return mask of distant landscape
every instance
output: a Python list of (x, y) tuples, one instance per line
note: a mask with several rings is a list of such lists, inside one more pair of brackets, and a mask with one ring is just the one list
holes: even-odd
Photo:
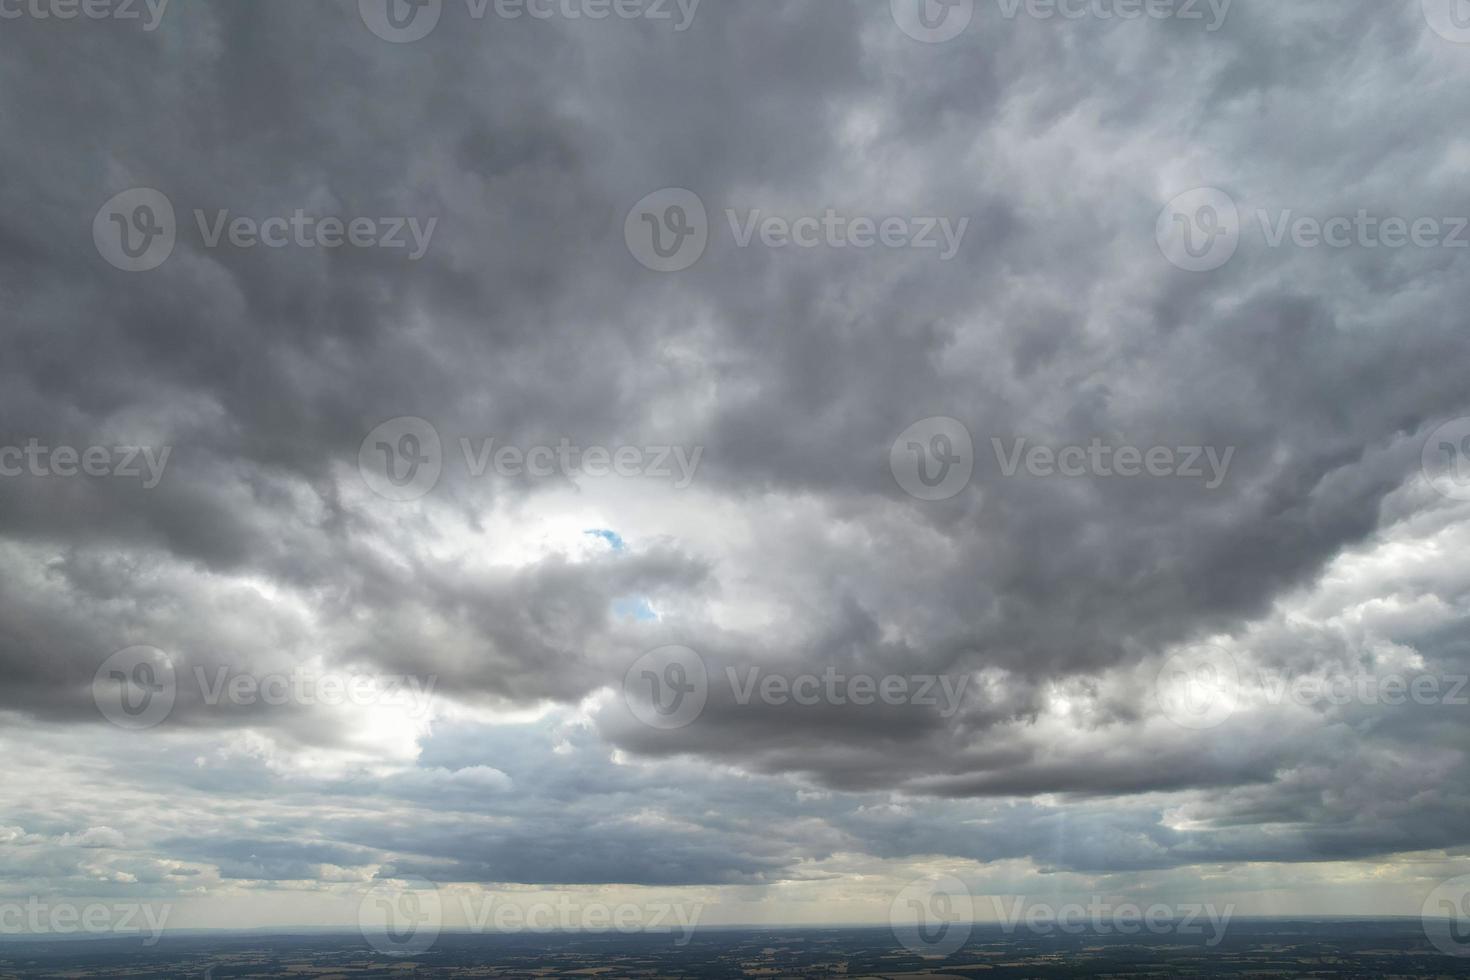
[(1237, 921), (1217, 946), (1165, 936), (1007, 935), (996, 926), (977, 926), (965, 946), (949, 957), (920, 956), (903, 948), (887, 929), (779, 930), (703, 930), (681, 948), (669, 936), (568, 934), (529, 936), (444, 935), (431, 950), (409, 959), (378, 954), (358, 935), (274, 937), (218, 936), (171, 937), (148, 949), (138, 940), (0, 942), (0, 977), (159, 980), (196, 977), (218, 980), (251, 977), (340, 978), (594, 977), (603, 978), (912, 978), (1215, 977), (1423, 978), (1470, 977), (1470, 958), (1449, 957), (1432, 948), (1416, 919), (1374, 921)]

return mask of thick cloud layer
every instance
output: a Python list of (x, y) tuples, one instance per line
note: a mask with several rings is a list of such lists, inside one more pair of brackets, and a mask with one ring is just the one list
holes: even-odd
[[(1452, 688), (1470, 668), (1466, 507), (1432, 467), (1444, 423), (1470, 414), (1467, 252), (1466, 142), (1458, 111), (1470, 64), (1429, 3), (1235, 0), (1222, 20), (1038, 16), (979, 0), (964, 32), (936, 44), (914, 39), (904, 3), (683, 4), (658, 17), (502, 16), (450, 0), (425, 38), (396, 41), (365, 2), (168, 5), (158, 22), (21, 16), (0, 21), (1, 447), (105, 447), (116, 464), (136, 446), (138, 475), (36, 474), (0, 475), (0, 743), (17, 763), (0, 805), (0, 882), (20, 891), (307, 889), (404, 873), (455, 882), (733, 887), (821, 879), (872, 861), (1022, 862), (1055, 873), (1117, 874), (1256, 862), (1366, 861), (1466, 847), (1466, 711)], [(173, 670), (167, 718), (124, 737), (99, 708), (96, 676), (111, 655), (137, 646), (162, 650)], [(1218, 188), (1238, 213), (1239, 246), (1227, 262), (1199, 272), (1170, 263), (1166, 203), (1198, 187)], [(636, 243), (639, 201), (667, 187), (691, 190), (706, 211), (707, 248), (687, 269), (655, 272)], [(175, 211), (176, 244), (157, 268), (137, 272), (92, 234), (116, 194), (157, 190)], [(959, 421), (973, 442), (969, 484), (938, 501), (904, 486), (905, 429), (937, 416)], [(672, 644), (689, 648), (703, 674), (698, 716), (665, 726), (640, 715), (641, 656)], [(1313, 244), (1278, 228), (1362, 213), (1448, 231), (1436, 244)], [(1234, 672), (1194, 722), (1169, 701), (1170, 664), (1224, 656)], [(296, 213), (399, 227), (404, 248), (297, 239)], [(932, 698), (789, 697), (800, 677), (925, 684)], [(1437, 680), (1435, 696), (1304, 696), (1295, 680)], [(936, 248), (861, 245), (854, 217), (932, 231)], [(373, 465), (426, 449), (433, 486), (395, 487)], [(376, 679), (372, 698), (321, 697), (326, 676)], [(262, 679), (303, 675), (314, 695), (254, 696)], [(279, 216), (280, 248), (229, 230)], [(1126, 477), (1122, 446), (1171, 470)], [(672, 212), (652, 207), (653, 232), (674, 232)]]

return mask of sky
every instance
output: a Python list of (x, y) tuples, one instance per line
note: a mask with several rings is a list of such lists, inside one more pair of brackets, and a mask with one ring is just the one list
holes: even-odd
[(1210, 904), (1245, 914), (1419, 914), (1446, 894), (1470, 916), (1470, 365), (1466, 88), (1470, 80), (1470, 11), (1450, 0), (1061, 0), (703, 0), (363, 0), (195, 2), (0, 0), (0, 755), (0, 915), (27, 902), (167, 905), (172, 928), (358, 927), (375, 894), (432, 894), (451, 929), (478, 900), (697, 908), (703, 924), (890, 923), (907, 891), (937, 881), (990, 920), (1003, 901)]

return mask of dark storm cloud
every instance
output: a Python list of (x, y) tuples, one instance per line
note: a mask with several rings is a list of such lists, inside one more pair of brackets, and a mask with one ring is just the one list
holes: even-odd
[[(342, 821), (309, 846), (304, 822), (256, 839), (231, 826), (195, 847), (173, 836), (158, 849), (240, 878), (287, 879), (387, 856), (399, 872), (472, 880), (692, 883), (778, 879), (818, 852), (1023, 858), (1087, 871), (1224, 860), (1344, 858), (1463, 843), (1463, 742), (1443, 714), (1419, 711), (1227, 729), (1231, 742), (1158, 728), (1147, 680), (1172, 644), (1244, 633), (1361, 543), (1412, 540), (1442, 501), (1401, 497), (1432, 425), (1467, 412), (1464, 258), (1449, 249), (1268, 249), (1253, 232), (1228, 266), (1203, 276), (1170, 267), (1151, 238), (1162, 203), (1199, 183), (1227, 188), (1253, 230), (1256, 208), (1439, 216), (1470, 213), (1455, 102), (1470, 61), (1426, 28), (1416, 4), (1238, 2), (1218, 33), (1174, 23), (1008, 21), (983, 2), (965, 35), (934, 46), (903, 37), (884, 3), (703, 4), (686, 32), (656, 22), (471, 20), (455, 2), (425, 40), (392, 45), (369, 32), (353, 3), (175, 4), (155, 33), (110, 23), (6, 21), (0, 35), (0, 293), (7, 313), (0, 373), (0, 445), (169, 446), (158, 486), (104, 478), (0, 477), (0, 709), (93, 739), (106, 730), (91, 697), (92, 676), (110, 652), (139, 643), (166, 649), (181, 670), (283, 671), (302, 661), (436, 678), (438, 697), (470, 709), (573, 705), (612, 687), (645, 649), (679, 641), (724, 669), (982, 677), (953, 714), (907, 706), (740, 704), (720, 686), (695, 725), (658, 732), (603, 700), (586, 710), (608, 744), (661, 767), (687, 756), (840, 794), (811, 815), (830, 830), (776, 841), (704, 816), (713, 797), (744, 816), (757, 809), (713, 779), (661, 801), (694, 827), (608, 823), (597, 808), (508, 803), (529, 781), (504, 760), (469, 761), (509, 774), (510, 787), (416, 775), (388, 792), (430, 809), (441, 793), (514, 822), (491, 827)], [(676, 445), (703, 449), (698, 477), (684, 496), (602, 498), (562, 479), (472, 478), (458, 440), (491, 437), (510, 445)], [(991, 443), (1210, 447), (1234, 454), (1218, 489), (1184, 480), (1005, 477)], [(384, 248), (207, 248), (193, 211), (259, 218), (314, 213), (438, 221), (422, 259)], [(966, 217), (957, 250), (738, 247), (726, 210), (791, 215)], [(444, 478), (420, 506), (374, 498), (357, 470), (358, 448), (377, 424), (402, 415), (429, 419), (444, 440)], [(961, 419), (976, 439), (974, 485), (952, 501), (928, 504), (904, 495), (887, 467), (894, 437), (928, 415)], [(301, 708), (204, 704), (183, 688), (167, 732), (262, 732), (299, 752), (359, 749), (365, 740), (343, 719)], [(663, 276), (638, 264), (623, 241), (624, 216), (649, 191), (690, 188), (709, 208), (710, 248), (690, 270)], [(175, 253), (153, 272), (119, 272), (92, 247), (92, 219), (109, 196), (139, 185), (166, 193), (180, 219)], [(662, 511), (626, 550), (577, 561), (508, 539), (580, 494), (628, 521), (640, 506)], [(1051, 828), (944, 831), (963, 807), (1058, 793), (1078, 812), (1063, 848)], [(1425, 588), (1458, 614), (1384, 631), (1444, 671), (1466, 669), (1460, 585), (1449, 575)], [(1049, 743), (1057, 687), (1092, 684), (1089, 745)], [(1310, 670), (1351, 645), (1337, 634), (1310, 646), (1279, 624), (1261, 659)], [(240, 760), (187, 777), (214, 792), (279, 792), (273, 777)], [(575, 800), (603, 775), (550, 755), (533, 794)], [(1204, 830), (1171, 831), (1133, 796), (1186, 793)], [(934, 808), (893, 826), (854, 812), (890, 791)], [(656, 626), (616, 614), (631, 599), (659, 608)], [(608, 800), (605, 812), (628, 814), (653, 785)], [(767, 813), (795, 826), (807, 811), (771, 797)], [(1339, 771), (1359, 772), (1364, 797), (1341, 794)], [(662, 845), (668, 860), (652, 871), (637, 856)], [(1412, 802), (1369, 808), (1369, 789)], [(1429, 744), (1424, 770), (1396, 764)]]

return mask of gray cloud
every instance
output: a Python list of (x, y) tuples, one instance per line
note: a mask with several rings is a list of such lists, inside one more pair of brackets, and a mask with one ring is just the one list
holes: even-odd
[[(1470, 60), (1427, 28), (1416, 4), (1237, 2), (1219, 32), (1180, 22), (1010, 21), (985, 2), (963, 36), (931, 46), (904, 37), (883, 4), (702, 5), (687, 32), (654, 21), (475, 21), (455, 2), (425, 40), (392, 45), (367, 30), (354, 4), (258, 0), (248, 5), (175, 5), (154, 33), (111, 22), (7, 21), (0, 38), (0, 293), (7, 311), (0, 379), (0, 446), (169, 446), (160, 484), (96, 477), (0, 477), (0, 739), (67, 763), (38, 802), (7, 799), (0, 825), (17, 827), (0, 879), (81, 887), (100, 867), (75, 841), (91, 833), (117, 886), (195, 879), (279, 882), (402, 873), (465, 881), (747, 885), (799, 878), (833, 854), (1032, 861), (1041, 868), (1120, 873), (1212, 862), (1347, 860), (1466, 845), (1462, 725), (1452, 705), (1256, 705), (1206, 733), (1169, 725), (1150, 686), (1164, 657), (1193, 642), (1228, 644), (1252, 670), (1466, 672), (1462, 509), (1422, 486), (1421, 447), (1436, 424), (1467, 414), (1464, 258), (1452, 249), (1268, 248), (1255, 213), (1470, 215), (1456, 105)], [(112, 652), (141, 643), (167, 651), (178, 671), (387, 673), (434, 679), (436, 715), (407, 722), (310, 705), (210, 704), (186, 682), (166, 723), (119, 746), (92, 698), (93, 675)], [(710, 670), (967, 676), (974, 685), (953, 715), (916, 705), (742, 704), (719, 682), (695, 723), (669, 732), (640, 724), (619, 700), (624, 673), (643, 652), (671, 642), (697, 649)], [(193, 211), (439, 219), (422, 259), (384, 248), (207, 248)], [(818, 216), (829, 208), (848, 215), (969, 217), (959, 250), (738, 247), (725, 211)], [(1039, 445), (1206, 446), (1235, 453), (1223, 480), (1006, 477), (991, 440)], [(693, 482), (472, 474), (459, 442), (518, 446), (678, 446), (703, 452)], [(1204, 275), (1173, 268), (1153, 243), (1155, 217), (1175, 193), (1218, 185), (1240, 205), (1243, 244), (1229, 265)], [(360, 445), (377, 424), (403, 415), (428, 419), (443, 440), (443, 476), (423, 500), (395, 504), (372, 494), (357, 467)], [(975, 438), (975, 475), (969, 489), (942, 503), (908, 497), (888, 469), (894, 437), (926, 416), (959, 418)], [(102, 202), (138, 185), (166, 193), (180, 218), (175, 252), (158, 270), (128, 274), (109, 265), (88, 236)], [(674, 275), (645, 270), (622, 240), (627, 211), (654, 189), (695, 191), (710, 213), (710, 246), (697, 264)], [(108, 788), (144, 808), (182, 789), (207, 832), (142, 831), (79, 793), (104, 759), (132, 763)], [(466, 731), (504, 742), (477, 752)]]

